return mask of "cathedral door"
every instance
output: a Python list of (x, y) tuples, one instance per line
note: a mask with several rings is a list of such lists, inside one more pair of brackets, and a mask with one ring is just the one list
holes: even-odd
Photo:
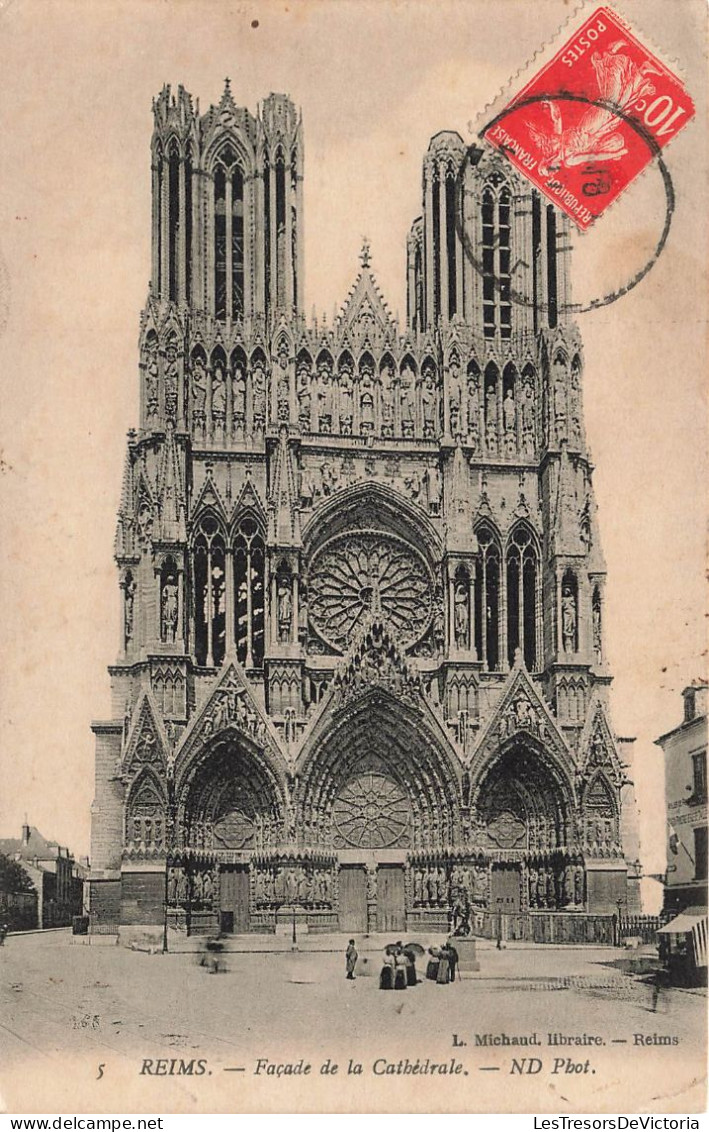
[(343, 866), (339, 873), (339, 929), (348, 932), (367, 932), (367, 882), (366, 871), (364, 867)]
[(220, 918), (222, 930), (239, 934), (248, 932), (250, 924), (249, 905), (249, 874), (247, 866), (223, 866), (220, 876)]
[(399, 866), (380, 866), (377, 873), (377, 931), (382, 932), (396, 933), (405, 929), (404, 867)]
[(493, 863), (491, 878), (491, 897), (490, 908), (491, 912), (514, 913), (520, 912), (521, 902), (521, 870), (519, 865), (512, 863)]

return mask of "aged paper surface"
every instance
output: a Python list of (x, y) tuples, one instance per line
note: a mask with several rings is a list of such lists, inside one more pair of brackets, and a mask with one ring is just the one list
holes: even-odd
[[(406, 246), (411, 222), (422, 213), (422, 162), (432, 136), (456, 130), (467, 150), (485, 123), (485, 110), (573, 16), (562, 2), (265, 2), (6, 0), (0, 6), (3, 163), (0, 304), (3, 330), (2, 579), (4, 622), (2, 713), (3, 835), (16, 837), (26, 811), (32, 824), (79, 855), (88, 853), (95, 757), (89, 719), (111, 720), (124, 709), (109, 702), (106, 666), (115, 663), (124, 611), (111, 558), (127, 430), (142, 427), (137, 336), (151, 271), (151, 105), (165, 83), (184, 86), (205, 110), (220, 103), (228, 75), (235, 106), (254, 108), (274, 91), (286, 93), (302, 112), (305, 145), (303, 196), (304, 313), (326, 333), (361, 270), (371, 269), (390, 312), (407, 323)], [(345, 980), (347, 932), (301, 935), (293, 953), (287, 927), (228, 953), (223, 976), (199, 967), (185, 934), (171, 928), (170, 953), (160, 954), (160, 931), (144, 950), (71, 944), (68, 934), (9, 938), (0, 957), (3, 1007), (1, 1099), (9, 1112), (500, 1112), (696, 1112), (704, 1107), (705, 1000), (701, 991), (673, 990), (653, 1003), (652, 985), (629, 975), (625, 953), (606, 946), (495, 945), (494, 930), (478, 946), (479, 971), (450, 986), (427, 981), (401, 995), (377, 990), (385, 934), (353, 933), (374, 975)], [(571, 282), (575, 301), (588, 309), (600, 295), (618, 298), (575, 316), (583, 346), (585, 435), (593, 457), (597, 522), (608, 570), (603, 617), (615, 734), (637, 736), (631, 772), (639, 805), (642, 877), (664, 873), (666, 836), (661, 759), (652, 741), (680, 720), (681, 689), (706, 671), (701, 612), (706, 488), (706, 14), (702, 3), (619, 0), (614, 9), (677, 76), (696, 106), (696, 117), (663, 152), (672, 192), (654, 160), (587, 234), (571, 234)], [(539, 866), (531, 901), (575, 903), (573, 874), (562, 873), (540, 897)], [(417, 906), (445, 905), (430, 866), (419, 866)], [(471, 609), (450, 614), (451, 636), (470, 634)], [(424, 945), (440, 945), (446, 933), (431, 914)], [(476, 471), (468, 521), (487, 487)], [(644, 879), (642, 893), (656, 913), (660, 900)], [(358, 600), (373, 609), (372, 587), (362, 586)], [(367, 400), (357, 412), (366, 441)], [(506, 507), (522, 507), (515, 484)], [(438, 518), (428, 475), (429, 516)]]

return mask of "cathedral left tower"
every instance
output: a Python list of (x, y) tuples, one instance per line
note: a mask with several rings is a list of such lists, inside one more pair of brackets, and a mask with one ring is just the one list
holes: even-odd
[[(301, 318), (303, 288), (302, 231), (303, 142), (301, 118), (289, 97), (272, 93), (253, 113), (234, 104), (228, 79), (220, 102), (203, 114), (186, 89), (165, 87), (153, 103), (154, 127), (151, 145), (152, 207), (152, 259), (148, 298), (141, 316), (139, 346), (140, 428), (129, 431), (115, 544), (122, 612), (118, 656), (111, 669), (112, 719), (92, 723), (96, 739), (96, 776), (92, 818), (91, 914), (94, 923), (156, 922), (163, 915), (167, 849), (175, 844), (174, 751), (200, 702), (200, 676), (208, 679), (231, 658), (248, 677), (260, 727), (264, 712), (265, 602), (267, 495), (266, 435), (271, 421), (287, 419), (296, 400), (289, 342)], [(275, 344), (274, 329), (280, 326), (290, 331)]]

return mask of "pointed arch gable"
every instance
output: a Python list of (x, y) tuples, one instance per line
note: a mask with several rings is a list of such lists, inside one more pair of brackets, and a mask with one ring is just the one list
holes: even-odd
[(222, 161), (224, 153), (230, 146), (233, 150), (236, 163), (241, 165), (244, 175), (251, 175), (255, 170), (255, 153), (250, 140), (245, 134), (235, 129), (220, 127), (210, 140), (203, 157), (203, 167), (209, 174), (214, 175), (217, 167)]
[(206, 749), (222, 734), (233, 734), (254, 756), (266, 762), (279, 782), (284, 785), (289, 772), (288, 761), (282, 750), (278, 735), (270, 719), (253, 695), (249, 682), (241, 665), (233, 657), (227, 663), (207, 698), (188, 725), (175, 751), (174, 770), (176, 789), (182, 789), (189, 776), (191, 767), (203, 758)]
[[(374, 705), (383, 705), (389, 716), (415, 729), (420, 736), (437, 748), (457, 781), (461, 777), (463, 755), (435, 714), (423, 689), (420, 676), (411, 666), (385, 623), (374, 620), (364, 627), (339, 666), (310, 724), (304, 732), (296, 759), (297, 773), (302, 776), (328, 733), (347, 727), (347, 720)], [(376, 657), (375, 663), (368, 663), (369, 657)]]
[(247, 479), (243, 485), (234, 505), (230, 527), (230, 531), (232, 538), (237, 525), (247, 515), (251, 513), (264, 535), (267, 527), (267, 516), (265, 507), (256, 488), (251, 479)]
[(576, 769), (572, 755), (547, 704), (531, 680), (522, 659), (519, 655), (508, 677), (501, 696), (487, 723), (481, 730), (478, 742), (471, 754), (468, 767), (473, 787), (479, 786), (489, 766), (499, 758), (501, 752), (511, 749), (521, 736), (566, 786), (570, 798), (575, 798)]
[(121, 775), (126, 781), (143, 769), (150, 768), (161, 773), (166, 770), (169, 745), (160, 710), (151, 688), (145, 688), (138, 697), (128, 725), (124, 749), (121, 759), (120, 770)]
[(225, 507), (217, 486), (212, 477), (208, 475), (192, 507), (190, 522), (193, 540), (199, 532), (200, 523), (205, 516), (212, 516), (218, 526), (221, 537), (226, 538), (228, 527), (228, 520)]

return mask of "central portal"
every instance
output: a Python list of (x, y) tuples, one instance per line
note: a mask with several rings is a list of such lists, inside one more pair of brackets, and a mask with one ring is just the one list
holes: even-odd
[(223, 866), (220, 875), (220, 922), (221, 930), (227, 933), (243, 934), (249, 931), (250, 924), (249, 901), (249, 873), (246, 865), (240, 866)]
[(493, 864), (491, 875), (491, 893), (490, 908), (492, 912), (515, 913), (520, 912), (521, 904), (521, 870), (519, 865), (515, 863), (507, 863), (497, 862)]

